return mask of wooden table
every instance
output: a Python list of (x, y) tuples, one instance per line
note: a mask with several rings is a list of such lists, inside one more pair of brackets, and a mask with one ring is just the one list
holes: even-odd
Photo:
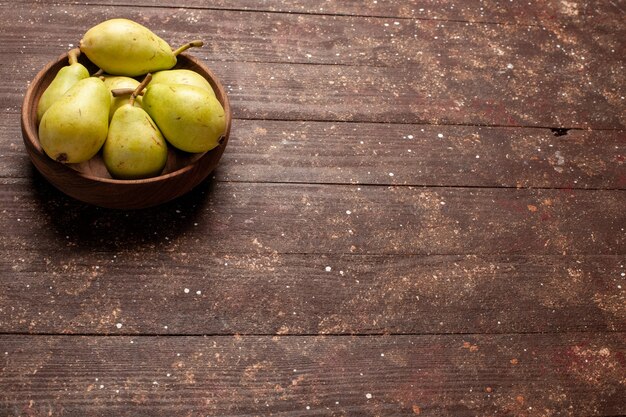
[[(207, 416), (226, 415), (325, 416), (612, 416), (626, 414), (626, 280), (625, 1), (287, 0), (182, 0), (167, 6), (155, 1), (103, 0), (90, 5), (79, 2), (0, 2), (0, 90), (2, 97), (0, 132), (0, 416)], [(87, 29), (105, 19), (122, 16), (141, 22), (175, 45), (196, 37), (206, 40), (205, 48), (191, 52), (215, 71), (229, 90), (235, 118), (229, 147), (213, 177), (186, 196), (160, 207), (139, 211), (112, 211), (82, 204), (58, 192), (33, 170), (23, 147), (19, 123), (20, 105), (28, 82), (48, 62), (75, 45)]]

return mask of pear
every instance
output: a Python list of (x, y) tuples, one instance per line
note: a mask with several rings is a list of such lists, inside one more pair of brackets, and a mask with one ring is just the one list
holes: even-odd
[(211, 95), (215, 96), (214, 90), (209, 82), (202, 76), (196, 72), (186, 69), (175, 69), (173, 70), (166, 70), (157, 72), (153, 75), (152, 80), (150, 85), (160, 84), (158, 83), (167, 84), (176, 84), (193, 85), (207, 90)]
[(135, 90), (125, 104), (118, 108), (114, 114), (110, 124), (107, 139), (103, 147), (103, 158), (106, 168), (114, 178), (125, 179), (141, 179), (156, 176), (162, 171), (166, 163), (168, 154), (166, 142), (158, 128), (148, 114), (140, 107), (134, 106), (134, 102), (138, 94), (150, 80), (151, 76), (149, 73), (144, 80)]
[(46, 111), (39, 125), (39, 140), (46, 154), (50, 157), (60, 162), (71, 163), (83, 162), (91, 158), (99, 151), (107, 137), (108, 127), (108, 115), (111, 101), (109, 92), (101, 79), (95, 77), (91, 77), (80, 80), (73, 86)]
[(110, 125), (107, 139), (103, 147), (103, 159), (106, 167), (112, 177), (120, 179), (139, 179), (152, 177), (158, 175), (163, 169), (167, 160), (167, 144), (158, 128), (149, 116), (142, 108), (127, 103), (116, 110)]
[(37, 110), (37, 121), (39, 122), (46, 110), (75, 84), (80, 80), (89, 77), (89, 71), (82, 65), (76, 61), (80, 53), (80, 49), (73, 49), (68, 52), (68, 57), (69, 65), (60, 69), (50, 84), (41, 96), (38, 103)]
[(170, 69), (176, 64), (178, 54), (192, 46), (202, 46), (202, 41), (189, 42), (174, 52), (166, 42), (144, 26), (131, 20), (120, 18), (115, 18), (103, 22), (93, 27), (86, 32), (80, 42), (80, 50), (95, 64), (108, 73), (114, 75), (137, 76), (156, 71)]
[[(111, 91), (117, 89), (128, 88), (134, 90), (140, 83), (136, 80), (132, 78), (124, 76), (119, 76), (105, 75), (103, 80), (106, 87)], [(118, 108), (128, 103), (130, 97), (119, 96), (117, 97), (111, 94), (111, 103), (109, 115), (109, 123), (112, 119), (113, 115)], [(134, 105), (140, 107), (142, 98), (139, 95), (134, 102)]]
[(206, 90), (195, 86), (176, 84), (152, 84), (147, 87), (142, 103), (143, 107), (155, 122), (169, 143), (183, 151), (193, 153), (205, 152), (218, 146), (220, 138), (225, 132), (226, 123), (224, 110), (220, 102)]

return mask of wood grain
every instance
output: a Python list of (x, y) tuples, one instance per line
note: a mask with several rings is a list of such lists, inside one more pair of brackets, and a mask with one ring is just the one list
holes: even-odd
[[(229, 87), (235, 117), (256, 119), (337, 120), (380, 122), (597, 128), (622, 129), (626, 126), (623, 112), (614, 112), (615, 107), (623, 106), (624, 49), (620, 42), (626, 32), (619, 27), (590, 33), (582, 30), (567, 31), (561, 27), (545, 28), (428, 21), (390, 22), (383, 19), (341, 16), (337, 17), (213, 10), (197, 10), (193, 16), (183, 9), (175, 11), (170, 20), (163, 21), (161, 8), (124, 9), (124, 14), (149, 26), (157, 25), (173, 44), (212, 34), (221, 41), (207, 41), (207, 47), (193, 52), (208, 64)], [(10, 26), (0, 40), (5, 45), (7, 61), (4, 71), (13, 74), (0, 89), (7, 98), (7, 108), (18, 108), (25, 85), (43, 65), (78, 41), (86, 29), (116, 11), (115, 7), (81, 7), (67, 5), (51, 19), (46, 6), (36, 6), (28, 17), (6, 17)]]
[[(330, 183), (341, 184), (396, 184), (442, 186), (516, 187), (575, 189), (583, 188), (626, 189), (626, 149), (625, 132), (571, 130), (560, 137), (548, 129), (501, 128), (362, 123), (303, 122), (251, 120), (236, 120), (226, 152), (220, 161), (216, 181)], [(0, 127), (0, 136), (7, 139), (0, 142), (0, 177), (28, 177), (33, 171), (20, 141), (19, 120), (6, 114), (7, 123)]]
[[(505, 24), (538, 25), (584, 23), (619, 23), (621, 18), (626, 13), (626, 9), (621, 1), (588, 1), (576, 0), (565, 2), (554, 0), (541, 1), (535, 0), (520, 2), (512, 2), (505, 0), (466, 0), (461, 4), (451, 0), (381, 0), (365, 2), (358, 0), (345, 0), (338, 2), (330, 2), (326, 0), (265, 0), (261, 1), (239, 0), (214, 0), (209, 4), (200, 0), (185, 0), (176, 3), (175, 7), (180, 7), (187, 9), (213, 9), (259, 11), (267, 11), (279, 13), (299, 13), (303, 14), (368, 16), (409, 19), (423, 19), (501, 23)], [(101, 0), (96, 3), (114, 6), (149, 7), (153, 8), (166, 7), (174, 7), (155, 0), (145, 0), (134, 2), (119, 0)], [(55, 2), (62, 6), (66, 4), (87, 5), (93, 2), (79, 1)], [(47, 1), (36, 0), (42, 4)], [(17, 4), (25, 1), (18, 0)]]
[(548, 129), (498, 128), (391, 124), (252, 121), (238, 120), (235, 125), (234, 136), (222, 161), (217, 179), (221, 181), (236, 181), (420, 185), (457, 186), (580, 188), (626, 189), (626, 132), (572, 130), (561, 136)]
[(593, 416), (621, 415), (626, 409), (624, 376), (625, 333), (569, 334), (483, 336), (482, 335), (367, 337), (133, 337), (1, 336), (0, 341), (0, 414), (11, 417), (25, 415), (153, 416), (260, 415), (295, 416), (416, 416), (534, 415)]
[[(534, 75), (549, 76), (551, 71), (545, 70), (559, 64), (569, 74), (580, 76), (580, 66), (611, 75), (610, 70), (618, 70), (623, 58), (619, 54), (623, 47), (619, 42), (626, 29), (617, 24), (609, 31), (596, 24), (591, 32), (575, 27), (565, 32), (561, 26), (548, 27), (505, 25), (459, 22), (442, 22), (435, 20), (394, 19), (370, 17), (326, 16), (238, 11), (171, 8), (146, 8), (93, 6), (88, 8), (68, 5), (51, 19), (47, 6), (34, 7), (27, 19), (16, 19), (12, 24), (16, 30), (31, 29), (27, 37), (9, 37), (6, 42), (11, 51), (25, 50), (39, 54), (46, 51), (46, 43), (63, 47), (57, 54), (65, 51), (65, 42), (77, 44), (86, 30), (117, 12), (153, 29), (173, 45), (179, 45), (192, 39), (200, 38), (206, 42), (205, 50), (212, 61), (280, 62), (393, 67), (414, 67), (434, 69), (430, 74), (435, 75), (448, 63), (465, 64), (463, 68), (490, 73), (506, 80), (506, 75)], [(506, 71), (507, 62), (516, 65), (515, 71)], [(160, 18), (165, 10), (168, 19)], [(593, 61), (602, 57), (602, 64)]]
[(218, 251), (222, 253), (415, 254), (622, 254), (626, 253), (626, 236), (621, 229), (626, 225), (626, 193), (619, 191), (541, 190), (356, 186), (244, 183), (210, 183), (171, 204), (152, 209), (124, 213), (78, 204), (40, 180), (3, 180), (0, 186), (0, 205), (6, 212), (0, 219), (0, 229), (14, 231), (1, 239), (0, 250), (33, 247), (45, 254), (69, 246), (81, 254), (100, 249), (139, 251), (146, 248), (175, 252)]
[[(324, 65), (300, 65), (252, 63), (214, 62), (208, 64), (227, 87), (233, 110), (233, 118), (261, 119), (398, 123), (511, 126), (529, 126), (555, 128), (625, 129), (624, 113), (614, 111), (622, 104), (619, 94), (614, 86), (607, 87), (607, 96), (589, 86), (563, 91), (554, 79), (544, 88), (517, 88), (511, 93), (512, 86), (493, 78), (491, 74), (454, 69), (447, 65), (434, 79), (432, 73), (415, 67), (407, 69), (390, 69), (370, 67), (347, 67)], [(8, 111), (17, 110), (21, 104), (25, 85), (36, 69), (45, 64), (47, 58), (40, 56), (28, 72), (19, 70), (17, 74), (28, 74), (22, 79), (11, 78), (3, 86)], [(445, 72), (461, 70), (458, 76)], [(570, 79), (572, 86), (580, 80)], [(530, 82), (525, 77), (523, 83)]]
[(77, 252), (75, 248), (58, 249), (52, 255), (35, 250), (9, 250), (0, 252), (0, 333), (123, 334), (253, 334), (278, 335), (350, 334), (509, 333), (626, 331), (626, 277), (626, 256), (460, 256), (272, 255), (245, 255), (211, 253), (198, 248), (181, 251), (150, 250)]

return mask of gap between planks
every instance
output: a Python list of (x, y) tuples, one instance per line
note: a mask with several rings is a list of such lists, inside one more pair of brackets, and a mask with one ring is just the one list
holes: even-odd
[[(338, 186), (354, 186), (377, 187), (393, 187), (426, 188), (465, 189), (502, 189), (525, 190), (541, 190), (602, 191), (622, 191), (626, 189), (621, 187), (604, 188), (594, 187), (583, 188), (565, 187), (544, 187), (540, 186), (530, 187), (503, 186), (457, 185), (418, 184), (371, 183), (357, 182), (317, 182), (291, 181), (275, 181), (269, 180), (261, 181), (239, 180), (224, 180), (215, 178), (215, 181), (219, 183), (261, 184), (292, 185), (315, 185)], [(0, 177), (1, 178), (15, 178), (13, 177)]]
[[(342, 252), (283, 252), (279, 251), (265, 252), (241, 251), (216, 251), (209, 254), (213, 256), (240, 255), (255, 255), (266, 256), (270, 255), (283, 256), (308, 256), (317, 257), (322, 256), (345, 257), (349, 256), (360, 257), (401, 258), (457, 257), (485, 257), (494, 255), (493, 253), (485, 252), (452, 253), (438, 252), (431, 253), (417, 252), (413, 253), (409, 252), (396, 253), (390, 252), (360, 253)], [(582, 257), (606, 257), (623, 258), (626, 254), (617, 253), (613, 254), (583, 253), (576, 253), (568, 254), (532, 254), (527, 256), (532, 257), (570, 257), (575, 259)], [(522, 252), (510, 252), (496, 255), (506, 258), (524, 256)], [(40, 253), (40, 250), (34, 248), (27, 247), (18, 249), (21, 253)], [(119, 253), (119, 249), (113, 249), (110, 251), (102, 251), (98, 253), (102, 254)], [(116, 210), (92, 206), (88, 206), (96, 209), (107, 210)], [(186, 253), (191, 254), (197, 254), (189, 249)], [(78, 202), (76, 204), (87, 204)]]
[[(528, 187), (485, 185), (441, 185), (437, 184), (399, 183), (377, 183), (355, 182), (335, 182), (319, 181), (315, 182), (262, 180), (257, 181), (249, 180), (217, 179), (214, 175), (213, 182), (225, 184), (249, 184), (251, 185), (262, 184), (292, 186), (293, 185), (303, 185), (336, 187), (357, 186), (355, 187), (390, 188), (429, 189), (452, 189), (463, 190), (467, 189), (486, 190), (517, 190), (521, 191), (544, 190), (587, 192), (602, 191), (613, 192), (626, 191), (626, 187), (608, 187), (604, 188), (596, 187), (578, 188), (569, 186), (561, 187), (550, 187), (538, 186)], [(0, 175), (0, 180), (10, 180), (0, 182), (0, 186), (22, 182), (19, 180), (30, 180), (31, 176), (25, 177), (17, 177), (5, 175)], [(450, 253), (437, 255), (456, 256), (473, 255), (471, 254), (462, 254)], [(421, 254), (406, 254), (409, 256), (415, 256)], [(584, 256), (587, 254), (580, 254)]]
[(0, 338), (12, 336), (43, 337), (101, 337), (122, 338), (126, 337), (149, 338), (168, 338), (187, 337), (210, 338), (255, 337), (288, 338), (346, 337), (361, 338), (400, 337), (412, 336), (417, 337), (446, 336), (513, 336), (536, 335), (581, 335), (593, 333), (614, 334), (626, 334), (623, 330), (604, 330), (600, 331), (596, 330), (585, 331), (518, 331), (496, 332), (392, 332), (366, 333), (362, 332), (356, 333), (281, 333), (197, 333), (126, 333), (122, 332), (110, 333), (82, 332), (69, 333), (51, 332), (16, 332), (4, 331), (0, 332)]
[(205, 6), (184, 5), (180, 6), (166, 5), (161, 4), (157, 5), (141, 4), (117, 4), (90, 2), (86, 3), (68, 2), (58, 2), (56, 6), (80, 6), (113, 7), (160, 9), (182, 9), (193, 10), (216, 11), (224, 11), (244, 13), (257, 13), (278, 14), (295, 15), (318, 16), (337, 17), (360, 18), (387, 19), (393, 19), (407, 21), (433, 21), (440, 22), (480, 24), (503, 26), (534, 27), (542, 28), (545, 25), (528, 23), (473, 20), (434, 18), (420, 17), (406, 17), (394, 15), (381, 15), (355, 14), (340, 12), (334, 13), (330, 13), (307, 11), (288, 11), (254, 8), (247, 9), (243, 8), (225, 8)]
[[(610, 128), (606, 127), (590, 128), (560, 126), (526, 125), (487, 124), (473, 123), (430, 123), (426, 121), (414, 122), (400, 122), (351, 120), (331, 119), (317, 119), (313, 118), (303, 119), (274, 118), (266, 117), (262, 118), (254, 117), (233, 117), (232, 122), (241, 121), (287, 122), (290, 123), (308, 123), (357, 124), (389, 125), (406, 126), (439, 126), (443, 128), (448, 127), (464, 127), (518, 129), (548, 130), (585, 131), (616, 132), (622, 132), (626, 133), (626, 130), (619, 128)], [(15, 108), (10, 108), (0, 111), (0, 115), (20, 115), (22, 110)], [(351, 66), (364, 67), (361, 65), (339, 65), (323, 63), (293, 63), (293, 65)], [(217, 61), (220, 62), (236, 62), (256, 64), (286, 64), (283, 62), (263, 62), (241, 61)], [(378, 68), (388, 68), (382, 67), (370, 66)], [(566, 132), (563, 136), (567, 135)]]
[[(426, 121), (414, 122), (403, 122), (373, 121), (351, 120), (340, 120), (318, 119), (311, 118), (307, 119), (264, 118), (248, 117), (234, 117), (233, 122), (238, 120), (245, 121), (264, 121), (287, 122), (293, 122), (297, 123), (312, 122), (318, 123), (373, 124), (408, 126), (430, 126), (453, 127), (499, 128), (522, 129), (531, 129), (556, 130), (595, 131), (626, 132), (626, 130), (619, 128), (591, 128), (556, 126), (530, 125), (516, 125), (494, 124), (466, 123), (430, 123)], [(314, 63), (302, 63), (302, 65), (319, 65)], [(293, 63), (299, 66), (300, 63)], [(376, 67), (379, 68), (389, 68), (387, 67)], [(232, 61), (236, 63), (242, 61)], [(322, 64), (329, 65), (333, 66), (333, 64)]]

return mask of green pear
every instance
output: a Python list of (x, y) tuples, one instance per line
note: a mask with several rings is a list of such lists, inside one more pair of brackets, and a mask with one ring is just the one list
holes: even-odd
[(123, 179), (141, 179), (159, 175), (166, 163), (168, 154), (167, 144), (158, 128), (146, 112), (141, 108), (129, 103), (127, 98), (127, 103), (117, 109), (111, 121), (106, 142), (103, 147), (103, 158), (106, 168), (114, 178)]
[(50, 84), (41, 96), (38, 103), (37, 110), (37, 121), (39, 122), (46, 111), (51, 105), (61, 97), (77, 82), (82, 79), (89, 77), (89, 72), (83, 65), (77, 62), (77, 58), (80, 53), (80, 49), (73, 49), (68, 52), (68, 57), (69, 65), (61, 68), (56, 75)]
[(91, 77), (80, 80), (59, 99), (50, 106), (43, 116), (39, 128), (39, 140), (46, 154), (59, 162), (72, 163), (83, 162), (90, 159), (99, 151), (107, 137), (108, 127), (108, 115), (111, 101), (109, 91), (100, 78)]
[(95, 64), (108, 73), (114, 75), (137, 76), (156, 71), (170, 69), (176, 64), (177, 60), (176, 56), (181, 52), (192, 46), (201, 46), (202, 42), (196, 41), (187, 44), (175, 51), (166, 42), (144, 26), (131, 20), (120, 18), (115, 18), (103, 22), (93, 27), (86, 32), (80, 42), (80, 50)]
[(214, 90), (209, 82), (202, 76), (196, 72), (186, 69), (175, 69), (173, 70), (167, 70), (156, 72), (153, 76), (150, 85), (160, 84), (158, 83), (167, 84), (174, 84), (193, 85), (205, 89), (210, 92), (211, 95), (215, 96)]
[(155, 122), (169, 143), (181, 150), (193, 153), (205, 152), (218, 146), (220, 137), (224, 134), (226, 125), (225, 112), (220, 102), (206, 90), (195, 86), (175, 84), (150, 84), (147, 88), (142, 101), (143, 107)]
[[(140, 83), (136, 80), (132, 78), (124, 76), (120, 76), (104, 75), (104, 85), (111, 91), (117, 89), (135, 89)], [(109, 115), (109, 123), (111, 120), (116, 110), (129, 102), (129, 96), (119, 96), (117, 97), (111, 94), (111, 103)], [(140, 107), (142, 98), (139, 95), (134, 102), (134, 105)]]

